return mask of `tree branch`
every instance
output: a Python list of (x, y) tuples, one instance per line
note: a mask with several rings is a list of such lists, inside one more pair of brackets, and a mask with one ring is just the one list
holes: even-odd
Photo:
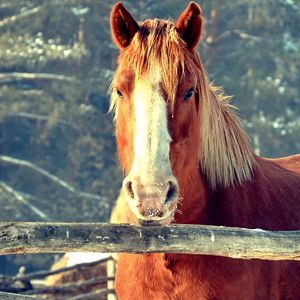
[(30, 290), (25, 291), (22, 293), (28, 295), (47, 294), (62, 294), (69, 293), (75, 290), (82, 289), (90, 288), (93, 286), (106, 283), (109, 280), (111, 280), (115, 278), (113, 277), (96, 276), (96, 277), (78, 282), (73, 282), (65, 284), (52, 286), (47, 286), (39, 288), (35, 288)]
[(72, 83), (76, 83), (79, 81), (75, 77), (58, 74), (40, 73), (28, 73), (12, 72), (10, 73), (0, 73), (0, 84), (4, 84), (16, 81), (31, 80), (51, 80), (62, 81)]
[[(19, 274), (13, 277), (0, 275), (0, 289), (2, 292), (13, 293), (21, 293), (25, 295), (36, 295), (40, 294), (55, 295), (55, 299), (57, 299), (59, 295), (63, 295), (63, 299), (70, 299), (72, 295), (83, 294), (81, 292), (99, 288), (99, 285), (105, 285), (108, 280), (113, 281), (115, 280), (114, 274), (111, 276), (95, 276), (97, 277), (90, 276), (79, 281), (74, 278), (72, 282), (72, 276), (70, 277), (71, 281), (57, 285), (49, 286), (42, 283), (35, 284), (33, 279), (39, 278), (43, 278), (46, 276), (72, 271), (77, 273), (90, 271), (89, 270), (94, 267), (98, 267), (108, 261), (114, 259), (109, 255), (106, 257), (93, 262), (78, 264), (73, 266), (50, 271), (40, 271), (27, 274), (23, 274), (24, 270), (20, 271), (21, 275)], [(106, 292), (109, 293), (113, 291), (113, 288)], [(101, 292), (105, 292), (104, 288)]]
[[(107, 295), (111, 293), (115, 293), (115, 290), (113, 289), (102, 289), (100, 290), (95, 292), (89, 293), (84, 294), (72, 297), (71, 297), (67, 300), (85, 300), (87, 299), (92, 300), (98, 300), (102, 298), (99, 298)], [(56, 298), (55, 300), (61, 300)]]
[[(9, 117), (13, 117), (24, 118), (33, 120), (40, 121), (48, 122), (49, 120), (49, 116), (45, 115), (34, 114), (25, 112), (20, 112), (12, 113), (8, 112), (7, 116)], [(59, 124), (72, 127), (73, 129), (74, 127), (74, 125), (69, 122), (68, 122), (64, 120), (60, 119), (56, 122)]]
[(88, 251), (101, 252), (158, 253), (162, 252), (171, 253), (184, 253), (221, 256), (243, 259), (288, 260), (300, 260), (300, 231), (267, 231), (259, 229), (253, 229), (235, 228), (199, 225), (190, 225), (152, 226), (144, 227), (127, 225), (82, 223), (34, 223), (0, 223), (0, 254), (68, 252), (84, 252)]
[(5, 300), (43, 300), (43, 298), (38, 298), (30, 296), (22, 295), (13, 293), (9, 293), (3, 292), (0, 291), (0, 299)]
[(45, 277), (62, 273), (74, 270), (79, 270), (77, 271), (84, 269), (99, 265), (108, 261), (113, 260), (112, 256), (107, 256), (107, 257), (92, 262), (86, 263), (77, 264), (72, 266), (61, 268), (55, 270), (45, 271), (39, 271), (22, 275), (18, 275), (11, 278), (11, 281), (27, 281), (38, 278)]
[(260, 37), (255, 36), (242, 32), (241, 30), (235, 29), (233, 30), (229, 30), (224, 32), (218, 36), (216, 37), (210, 37), (212, 36), (207, 37), (206, 42), (209, 45), (214, 45), (222, 41), (232, 37), (237, 37), (244, 40), (248, 40), (254, 42), (259, 42), (263, 39)]
[(17, 200), (27, 207), (34, 213), (39, 216), (42, 220), (49, 221), (51, 220), (47, 215), (34, 205), (28, 202), (24, 196), (24, 195), (20, 193), (4, 182), (0, 181), (0, 185), (3, 189), (4, 190), (10, 194), (12, 194), (16, 200)]
[(14, 23), (19, 20), (38, 13), (41, 11), (42, 6), (38, 6), (29, 10), (22, 12), (19, 14), (5, 18), (0, 21), (0, 28), (11, 24)]
[(77, 191), (74, 187), (58, 177), (54, 175), (35, 165), (34, 164), (24, 160), (18, 159), (3, 155), (0, 155), (0, 163), (2, 160), (2, 162), (19, 166), (25, 167), (31, 169), (40, 174), (48, 178), (57, 184), (61, 186), (70, 192), (77, 195), (77, 196), (87, 198), (99, 200), (103, 200), (102, 198), (96, 195), (89, 193)]

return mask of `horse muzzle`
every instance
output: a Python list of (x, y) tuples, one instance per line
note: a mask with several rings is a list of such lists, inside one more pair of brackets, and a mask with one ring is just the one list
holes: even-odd
[(130, 207), (133, 213), (138, 220), (139, 224), (143, 226), (154, 225), (166, 225), (171, 222), (175, 213), (179, 196), (179, 190), (177, 181), (175, 177), (169, 176), (163, 180), (162, 179), (150, 182), (143, 182), (140, 178), (128, 176), (123, 180), (123, 191)]

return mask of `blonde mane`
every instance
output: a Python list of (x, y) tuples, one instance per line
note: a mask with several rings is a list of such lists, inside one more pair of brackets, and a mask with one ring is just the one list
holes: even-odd
[(232, 111), (232, 107), (229, 103), (229, 97), (225, 96), (222, 90), (213, 86), (208, 80), (205, 71), (198, 54), (187, 49), (184, 42), (179, 35), (173, 23), (169, 21), (155, 19), (144, 21), (128, 47), (121, 51), (118, 68), (112, 84), (111, 103), (110, 110), (117, 109), (117, 99), (116, 94), (113, 90), (114, 82), (119, 72), (130, 69), (134, 71), (135, 76), (139, 77), (148, 74), (154, 62), (160, 62), (162, 73), (162, 84), (168, 92), (168, 101), (173, 105), (175, 98), (177, 87), (183, 79), (186, 71), (197, 78), (200, 101), (199, 112), (200, 128), (201, 132), (200, 136), (199, 163), (201, 168), (212, 188), (219, 186), (225, 187), (251, 179), (254, 165), (254, 155), (246, 135), (242, 128), (240, 120)]
[(253, 152), (249, 144), (249, 140), (242, 127), (240, 119), (232, 112), (233, 107), (229, 103), (230, 97), (226, 97), (221, 89), (207, 83), (203, 85), (201, 113), (201, 147), (199, 155), (200, 165), (204, 174), (206, 174), (211, 186), (214, 188), (218, 185), (227, 186), (236, 184), (251, 179), (253, 171), (253, 166), (255, 161)]

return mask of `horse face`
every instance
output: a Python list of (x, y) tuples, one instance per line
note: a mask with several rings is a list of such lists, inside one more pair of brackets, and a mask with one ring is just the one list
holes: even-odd
[[(171, 104), (168, 100), (168, 92), (162, 81), (163, 68), (163, 62), (155, 59), (144, 74), (138, 74), (128, 65), (119, 67), (114, 79), (113, 98), (117, 99), (116, 124), (116, 134), (120, 161), (127, 174), (123, 182), (123, 192), (132, 211), (142, 225), (156, 224), (165, 225), (172, 221), (179, 198), (179, 190), (178, 181), (174, 174), (180, 178), (181, 168), (189, 167), (192, 156), (189, 148), (195, 145), (191, 138), (196, 127), (194, 120), (197, 119), (195, 95), (196, 89), (195, 79), (188, 75), (179, 86), (174, 87), (176, 96)], [(117, 45), (121, 50), (120, 61), (131, 41), (140, 28), (122, 4), (118, 3), (113, 9), (111, 16), (111, 24), (113, 37)], [(191, 27), (190, 21), (200, 20), (200, 12), (194, 4), (190, 5), (176, 24), (178, 32), (187, 37), (186, 45), (192, 50), (198, 42), (201, 28), (196, 32), (196, 38), (190, 31), (185, 29)]]
[[(153, 67), (148, 75), (137, 79), (132, 76), (132, 81), (128, 81), (128, 72), (122, 73), (117, 78), (115, 85), (115, 92), (119, 98), (118, 109), (116, 118), (117, 138), (120, 158), (123, 165), (128, 174), (123, 183), (123, 192), (128, 201), (132, 211), (141, 223), (151, 223), (151, 221), (161, 224), (166, 224), (171, 221), (176, 208), (178, 197), (178, 184), (176, 179), (173, 175), (169, 156), (170, 150), (171, 137), (168, 128), (168, 105), (163, 95), (161, 88), (160, 71), (159, 66)], [(123, 83), (127, 82), (127, 88)]]

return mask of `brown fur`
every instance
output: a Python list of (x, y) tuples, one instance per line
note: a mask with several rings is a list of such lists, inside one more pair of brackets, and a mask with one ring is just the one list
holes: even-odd
[[(255, 156), (237, 118), (222, 93), (210, 84), (198, 56), (191, 45), (198, 42), (201, 30), (193, 25), (194, 18), (199, 18), (200, 9), (195, 8), (196, 3), (192, 3), (184, 12), (175, 26), (170, 21), (156, 20), (147, 20), (141, 24), (129, 45), (121, 51), (119, 62), (112, 88), (112, 107), (116, 108), (116, 132), (120, 161), (126, 172), (129, 173), (134, 154), (133, 147), (134, 121), (131, 97), (132, 81), (122, 86), (118, 86), (119, 79), (129, 72), (133, 76), (147, 76), (149, 68), (153, 63), (158, 61), (162, 68), (162, 90), (169, 105), (169, 128), (172, 139), (170, 150), (170, 159), (173, 173), (179, 184), (181, 200), (179, 208), (182, 213), (175, 213), (175, 223), (208, 224), (277, 230), (294, 230), (300, 228), (300, 184), (299, 165), (300, 155), (276, 160), (265, 159)], [(277, 262), (254, 260), (249, 261), (210, 256), (165, 254), (120, 254), (117, 271), (116, 288), (120, 300), (143, 299), (170, 299), (174, 300), (209, 299), (275, 299), (299, 299), (300, 266), (298, 262)], [(189, 101), (183, 101), (183, 94), (191, 87), (195, 87), (195, 92)], [(123, 99), (118, 100), (116, 96), (116, 88), (125, 91)], [(182, 27), (184, 32), (177, 30)], [(127, 205), (121, 201), (122, 206)]]

